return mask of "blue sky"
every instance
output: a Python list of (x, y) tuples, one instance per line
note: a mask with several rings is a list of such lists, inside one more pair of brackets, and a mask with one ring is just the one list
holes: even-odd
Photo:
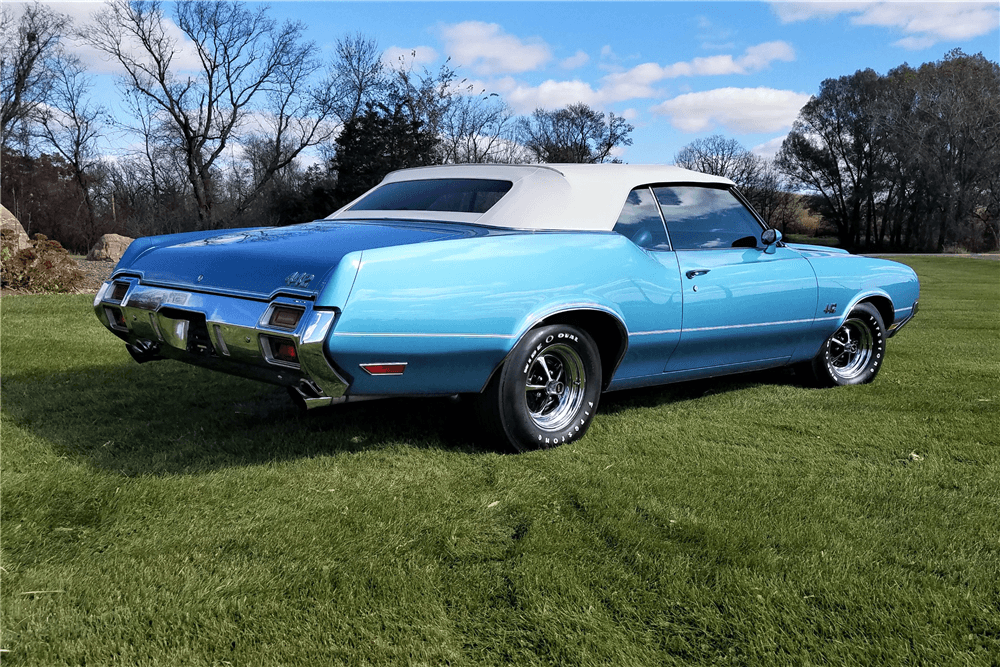
[[(461, 75), (502, 96), (518, 113), (530, 113), (535, 107), (556, 108), (577, 101), (627, 117), (634, 125), (633, 142), (619, 157), (630, 163), (669, 163), (680, 148), (696, 139), (718, 133), (732, 137), (765, 157), (774, 154), (802, 106), (826, 78), (843, 76), (868, 67), (882, 74), (905, 62), (913, 65), (936, 60), (955, 47), (1000, 61), (1000, 3), (809, 2), (805, 3), (723, 2), (271, 2), (274, 17), (304, 21), (307, 36), (328, 60), (337, 37), (357, 31), (376, 40), (389, 57), (417, 52), (417, 65), (435, 69), (449, 57)], [(114, 98), (110, 67), (82, 49), (80, 55), (96, 70), (101, 98)], [(98, 2), (51, 3), (82, 21), (100, 6)]]

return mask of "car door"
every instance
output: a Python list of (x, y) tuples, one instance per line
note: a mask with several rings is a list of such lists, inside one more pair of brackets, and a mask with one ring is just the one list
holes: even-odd
[(807, 334), (815, 317), (817, 301), (817, 279), (808, 261), (796, 252), (778, 244), (765, 247), (760, 238), (765, 226), (730, 188), (699, 185), (653, 186), (680, 272), (683, 312), (680, 339), (664, 370), (668, 373), (701, 370), (711, 374), (780, 365), (788, 360)]
[(663, 371), (663, 363), (673, 352), (680, 338), (682, 315), (682, 285), (675, 256), (670, 247), (657, 202), (648, 185), (630, 191), (613, 231), (629, 239), (644, 252), (639, 259), (623, 269), (630, 277), (628, 289), (616, 298), (626, 319), (629, 331), (629, 343), (627, 353), (615, 375), (617, 381), (627, 381), (639, 378), (659, 378)]

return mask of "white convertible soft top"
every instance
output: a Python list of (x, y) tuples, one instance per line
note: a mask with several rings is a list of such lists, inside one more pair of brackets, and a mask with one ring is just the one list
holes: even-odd
[(398, 218), (467, 222), (505, 228), (549, 230), (611, 230), (618, 218), (629, 192), (636, 187), (653, 184), (695, 184), (734, 185), (729, 179), (664, 165), (587, 164), (508, 165), (478, 164), (461, 164), (406, 169), (390, 173), (376, 188), (392, 182), (437, 179), (480, 179), (507, 180), (513, 183), (510, 191), (485, 213), (458, 213), (434, 211), (350, 211), (351, 206), (369, 193), (368, 192), (331, 215), (327, 219), (375, 219)]

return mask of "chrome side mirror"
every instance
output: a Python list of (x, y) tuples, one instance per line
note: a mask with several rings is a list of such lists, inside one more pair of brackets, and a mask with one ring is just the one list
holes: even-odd
[(771, 254), (775, 253), (776, 245), (782, 238), (781, 232), (775, 229), (769, 228), (764, 231), (761, 235), (761, 240), (765, 247), (765, 252)]

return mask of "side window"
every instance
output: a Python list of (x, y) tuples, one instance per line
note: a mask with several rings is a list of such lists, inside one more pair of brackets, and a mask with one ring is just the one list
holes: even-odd
[(660, 250), (671, 250), (656, 202), (648, 186), (634, 189), (630, 192), (615, 226), (613, 230), (629, 239), (639, 246), (644, 248)]
[(658, 186), (653, 189), (675, 249), (753, 248), (762, 247), (760, 238), (763, 228), (754, 216), (732, 193), (725, 189), (697, 186)]

